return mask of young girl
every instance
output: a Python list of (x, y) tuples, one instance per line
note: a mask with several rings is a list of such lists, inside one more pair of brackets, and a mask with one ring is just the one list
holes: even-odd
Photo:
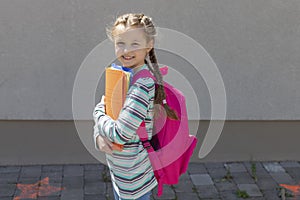
[[(141, 14), (129, 13), (121, 16), (117, 18), (114, 24), (107, 32), (110, 39), (114, 42), (117, 59), (121, 62), (123, 66), (133, 70), (133, 76), (139, 71), (143, 69), (149, 69), (154, 75), (159, 86), (155, 88), (154, 80), (150, 78), (139, 78), (129, 89), (122, 109), (117, 120), (114, 120), (105, 114), (104, 96), (102, 96), (101, 102), (96, 105), (93, 115), (95, 120), (94, 133), (95, 149), (106, 152), (108, 166), (110, 170), (111, 177), (115, 198), (115, 200), (132, 199), (145, 200), (149, 200), (151, 195), (152, 190), (157, 184), (146, 149), (144, 149), (136, 132), (142, 122), (144, 121), (148, 135), (149, 141), (152, 136), (152, 132), (154, 112), (154, 104), (164, 105), (168, 116), (175, 119), (175, 113), (164, 103), (165, 95), (162, 83), (162, 78), (154, 51), (154, 39), (156, 32), (154, 25), (150, 17)], [(112, 142), (125, 145), (122, 151), (112, 151)]]

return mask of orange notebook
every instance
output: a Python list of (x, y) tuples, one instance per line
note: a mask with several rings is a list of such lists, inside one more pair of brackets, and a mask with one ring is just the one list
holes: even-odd
[[(110, 116), (111, 118), (115, 120), (117, 119), (125, 101), (127, 92), (129, 88), (131, 73), (128, 68), (121, 67), (114, 64), (110, 67), (106, 68), (105, 73), (105, 96), (106, 114)], [(115, 150), (122, 151), (123, 147), (122, 145), (113, 143), (113, 150)]]

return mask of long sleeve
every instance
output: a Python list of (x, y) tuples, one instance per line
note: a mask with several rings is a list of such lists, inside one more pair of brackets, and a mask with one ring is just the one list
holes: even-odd
[[(93, 113), (95, 125), (94, 123), (94, 130), (93, 137), (95, 148), (96, 150), (100, 151), (99, 147), (98, 147), (96, 139), (100, 134), (100, 132), (95, 119), (95, 109), (97, 108), (95, 108)], [(104, 115), (105, 115), (105, 109), (104, 100), (103, 96), (100, 102), (99, 102), (97, 106), (98, 108), (97, 114), (99, 117), (99, 118)]]
[(93, 136), (95, 148), (96, 150), (100, 151), (100, 150), (97, 144), (96, 140), (97, 136), (101, 135), (100, 134), (99, 130), (97, 126), (98, 125), (94, 125), (94, 131)]
[[(94, 130), (94, 141), (99, 134), (107, 137), (110, 141), (118, 143), (123, 144), (131, 140), (136, 133), (136, 131), (142, 122), (145, 118), (149, 109), (150, 99), (154, 99), (154, 93), (155, 87), (153, 79), (149, 78), (139, 78), (135, 84), (131, 86), (127, 95), (122, 109), (117, 120), (114, 120), (109, 116), (105, 114), (105, 106), (103, 101), (97, 104), (94, 110), (93, 115), (95, 123)], [(96, 144), (94, 145), (98, 148)]]

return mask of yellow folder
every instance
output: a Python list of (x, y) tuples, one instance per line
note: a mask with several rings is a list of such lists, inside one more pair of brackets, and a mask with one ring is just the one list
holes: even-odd
[(111, 118), (115, 120), (117, 119), (125, 101), (130, 82), (130, 74), (127, 72), (109, 67), (110, 68), (106, 68), (105, 75), (105, 96), (106, 114), (110, 116)]
[[(105, 71), (105, 96), (106, 114), (110, 116), (111, 118), (115, 120), (117, 119), (125, 101), (127, 92), (129, 88), (130, 82), (131, 73), (127, 71), (122, 70), (122, 68), (107, 67)], [(112, 149), (121, 151), (123, 148), (123, 146), (119, 144), (114, 144)]]

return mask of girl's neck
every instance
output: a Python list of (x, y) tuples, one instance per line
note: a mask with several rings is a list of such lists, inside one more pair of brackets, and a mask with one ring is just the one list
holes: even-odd
[(145, 63), (139, 66), (137, 66), (133, 68), (132, 69), (135, 74), (139, 69), (145, 65)]

